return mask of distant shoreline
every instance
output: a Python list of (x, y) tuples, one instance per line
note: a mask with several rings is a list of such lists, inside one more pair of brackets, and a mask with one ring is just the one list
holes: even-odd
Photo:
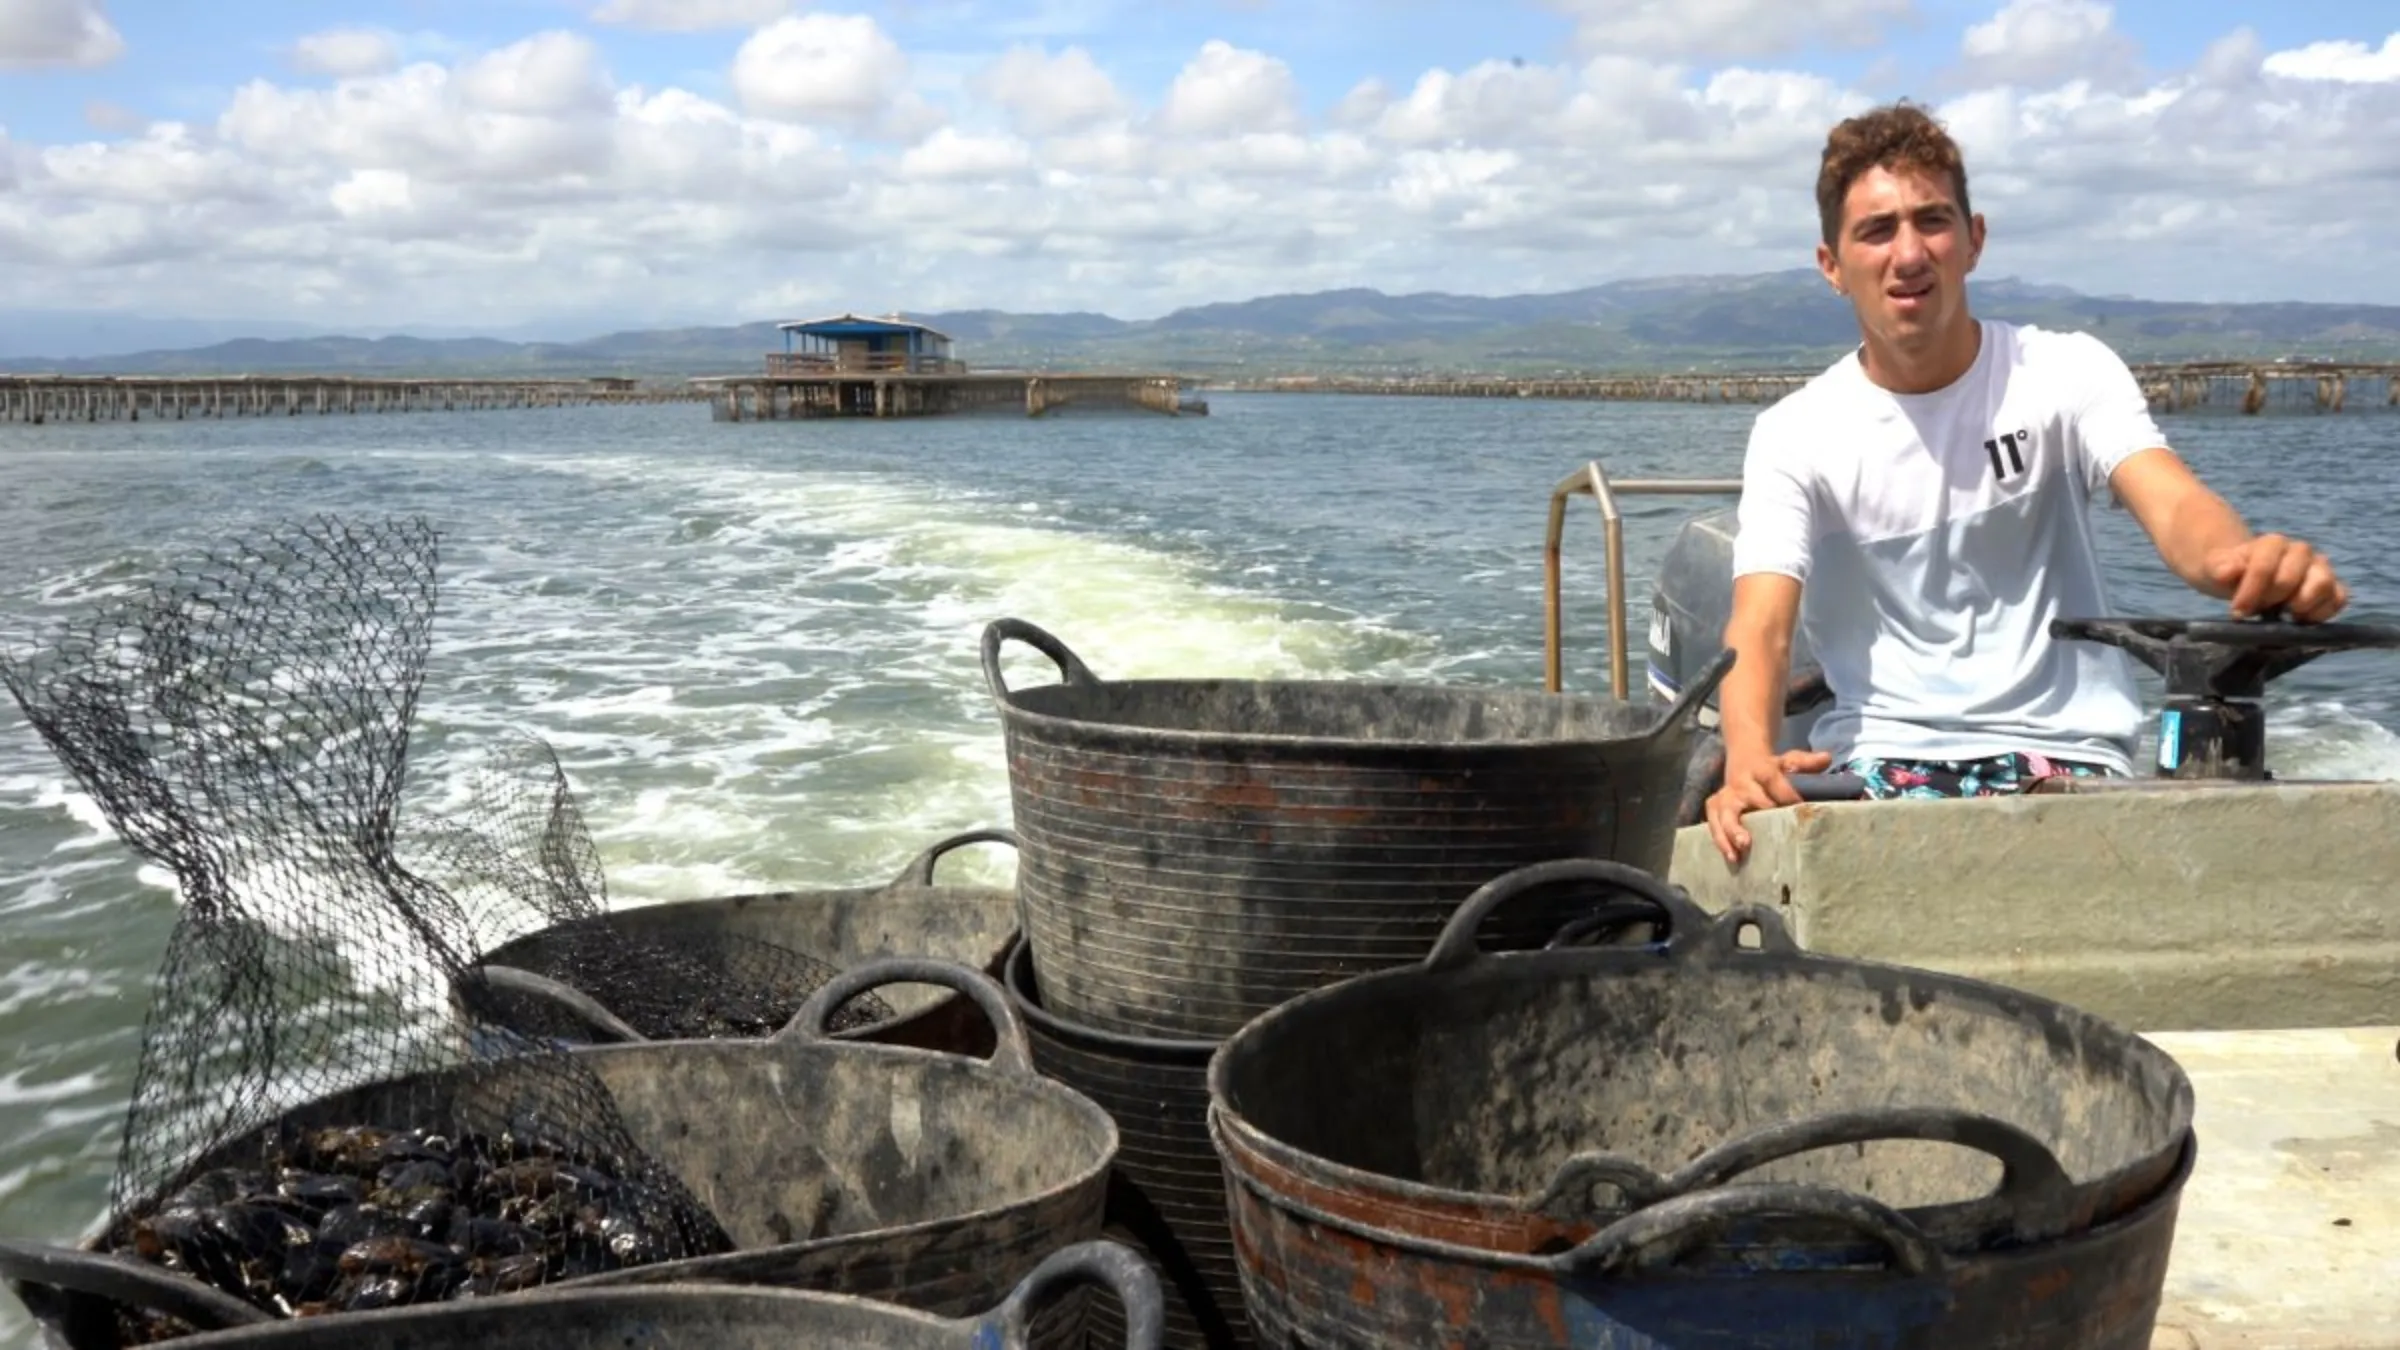
[[(273, 415), (459, 411), (710, 401), (727, 420), (747, 420), (746, 403), (761, 417), (887, 414), (939, 414), (958, 411), (949, 401), (999, 381), (1019, 380), (1029, 414), (1053, 405), (1052, 383), (1096, 389), (1117, 380), (1142, 385), (1137, 404), (1166, 412), (1177, 388), (1207, 392), (1755, 405), (1770, 404), (1799, 388), (1822, 367), (1785, 367), (1722, 372), (1434, 376), (1292, 375), (1227, 379), (1145, 373), (1026, 371), (942, 374), (670, 377), (383, 376), (333, 373), (51, 375), (0, 371), (0, 424), (206, 420)], [(2158, 413), (2218, 409), (2253, 415), (2275, 409), (2326, 412), (2400, 408), (2400, 361), (2281, 360), (2129, 363), (2150, 407)], [(993, 401), (979, 395), (970, 400), (977, 409)]]
[[(1647, 278), (1534, 295), (1488, 296), (1344, 289), (1191, 306), (1149, 319), (1123, 320), (1088, 311), (906, 310), (906, 319), (942, 332), (971, 367), (1117, 373), (1171, 371), (1193, 380), (1248, 385), (1265, 379), (1626, 379), (1669, 375), (1780, 376), (1821, 369), (1856, 342), (1856, 319), (1811, 267), (1756, 274)], [(0, 309), (0, 333), (24, 356), (0, 356), (0, 368), (27, 373), (221, 376), (239, 373), (396, 378), (620, 378), (673, 383), (693, 376), (762, 374), (767, 355), (788, 345), (779, 320), (621, 330), (580, 339), (525, 341), (487, 337), (229, 336), (216, 342), (184, 342), (175, 319), (146, 330), (138, 315), (108, 316), (104, 336), (70, 315)], [(2400, 304), (2164, 301), (2102, 296), (2004, 278), (1969, 284), (1978, 316), (2098, 336), (2130, 362), (2333, 360), (2358, 363), (2400, 362)]]
[[(1696, 362), (1576, 366), (1561, 364), (1532, 369), (1503, 365), (1424, 366), (1400, 369), (1339, 363), (1229, 373), (1218, 360), (1164, 360), (1138, 366), (1115, 360), (969, 361), (968, 371), (985, 374), (1071, 375), (1170, 374), (1194, 386), (1223, 392), (1418, 393), (1439, 386), (1593, 386), (1667, 382), (1778, 382), (1813, 377), (1842, 356), (1845, 347), (1805, 360), (1718, 365)], [(655, 394), (684, 389), (697, 381), (758, 378), (760, 371), (713, 366), (688, 369), (527, 369), (503, 364), (382, 368), (304, 367), (95, 368), (94, 363), (23, 363), (0, 360), (0, 380), (162, 382), (185, 381), (305, 381), (507, 383), (531, 385), (605, 384)], [(2281, 377), (2349, 372), (2355, 377), (2400, 372), (2400, 347), (2341, 354), (2268, 352), (2185, 358), (2127, 358), (2138, 378), (2164, 377), (2178, 373), (2269, 371)]]

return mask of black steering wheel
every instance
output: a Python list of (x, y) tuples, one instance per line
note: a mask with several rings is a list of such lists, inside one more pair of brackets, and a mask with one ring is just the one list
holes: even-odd
[(2164, 678), (2169, 697), (2251, 699), (2261, 697), (2266, 683), (2320, 656), (2344, 651), (2400, 648), (2400, 626), (2364, 623), (2296, 623), (2278, 613), (2253, 620), (2195, 620), (2158, 617), (2055, 619), (2048, 630), (2056, 638), (2099, 642), (2124, 649)]
[(2166, 618), (2053, 619), (2049, 632), (2056, 638), (2098, 642), (2125, 650), (2164, 678), (2165, 700), (2160, 714), (2158, 776), (2177, 779), (2262, 782), (2273, 778), (2267, 767), (2263, 699), (2266, 683), (2320, 656), (2345, 651), (2400, 648), (2400, 627), (2365, 623), (2294, 623), (2280, 611), (2252, 620), (2190, 620)]

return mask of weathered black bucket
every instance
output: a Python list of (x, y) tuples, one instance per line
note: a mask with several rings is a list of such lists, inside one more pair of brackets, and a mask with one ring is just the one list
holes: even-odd
[[(573, 1052), (609, 1092), (634, 1143), (673, 1172), (733, 1239), (736, 1250), (556, 1281), (549, 1291), (634, 1283), (704, 1282), (836, 1291), (956, 1317), (987, 1309), (1058, 1246), (1099, 1237), (1118, 1128), (1099, 1105), (1034, 1070), (1023, 1027), (996, 980), (956, 963), (891, 957), (847, 970), (814, 993), (785, 1033), (771, 1039), (689, 1041), (600, 1046)], [(819, 1031), (843, 1000), (901, 981), (933, 982), (965, 994), (1000, 1028), (991, 1061), (907, 1047), (832, 1042)], [(338, 1092), (285, 1115), (276, 1124), (308, 1127), (382, 1122), (396, 1114), (392, 1104), (438, 1098), (457, 1070)], [(111, 1346), (113, 1319), (89, 1297), (28, 1288), (26, 1275), (7, 1272), (31, 1311), (66, 1346)], [(1069, 1298), (1045, 1313), (1041, 1343), (1062, 1348), (1081, 1344), (1081, 1299)], [(222, 1147), (193, 1170), (256, 1155), (254, 1140)], [(177, 1285), (206, 1292), (197, 1280), (171, 1277)]]
[[(1676, 807), (1697, 712), (1731, 663), (1723, 657), (1665, 707), (1521, 690), (1311, 681), (1165, 680), (1101, 681), (1055, 636), (1012, 618), (989, 624), (982, 638), (982, 665), (1002, 716), (1017, 836), (1022, 920), (1052, 1010), (1096, 1028), (1165, 1038), (1222, 1039), (1271, 1006), (1344, 977), (1417, 960), (1465, 892), (1510, 867), (1563, 857), (1611, 858), (1663, 872), (1671, 855)], [(1063, 683), (1012, 691), (1001, 673), (1001, 650), (1013, 637), (1053, 659)], [(1572, 909), (1532, 907), (1494, 937), (1501, 946), (1539, 945)]]
[[(729, 943), (767, 943), (843, 968), (882, 956), (922, 956), (969, 965), (998, 979), (1004, 954), (1017, 929), (1014, 889), (936, 884), (935, 867), (950, 851), (979, 842), (1015, 843), (1010, 831), (977, 828), (932, 843), (883, 886), (754, 894), (617, 909), (599, 918), (521, 936), (484, 954), (482, 966), (505, 995), (524, 991), (508, 987), (512, 967), (542, 971), (595, 929), (633, 944), (658, 944), (707, 965), (712, 952), (722, 954)], [(945, 988), (913, 985), (880, 993), (894, 1015), (866, 1025), (843, 1028), (834, 1037), (986, 1055), (993, 1049), (991, 1025), (961, 996)], [(642, 1038), (617, 1017), (604, 996), (591, 1002), (611, 1015), (601, 1020), (580, 1018), (593, 1044)], [(477, 1008), (485, 1022), (511, 1025), (507, 1003)], [(559, 1026), (558, 1018), (541, 1017), (545, 1029)]]
[[(1847, 1191), (1792, 1185), (1730, 1185), (1696, 1191), (1635, 1212), (1576, 1247), (1554, 1255), (1524, 1256), (1443, 1243), (1362, 1224), (1270, 1190), (1245, 1173), (1229, 1173), (1229, 1197), (1250, 1314), (1262, 1343), (1284, 1350), (1371, 1350), (1471, 1346), (1488, 1350), (1822, 1350), (2150, 1350), (2181, 1193), (2195, 1154), (2188, 1138), (2167, 1184), (2148, 1203), (2108, 1224), (2046, 1243), (1963, 1256), (1946, 1253), (1902, 1214)], [(1862, 1237), (1853, 1250), (1748, 1263), (1673, 1264), (1677, 1256), (1712, 1233), (1785, 1217), (1848, 1226)]]
[[(1678, 890), (1616, 863), (1565, 861), (1517, 870), (1476, 892), (1420, 966), (1357, 978), (1278, 1007), (1228, 1040), (1211, 1066), (1211, 1137), (1225, 1166), (1249, 1309), (1268, 1343), (1331, 1346), (1438, 1342), (1435, 1294), (1466, 1295), (1489, 1345), (1565, 1344), (1800, 1345), (1849, 1327), (1848, 1345), (2146, 1345), (2192, 1144), (2190, 1082), (2170, 1058), (2125, 1030), (2048, 1000), (1960, 977), (1800, 952), (1769, 911), (1736, 910), (1713, 923)], [(1650, 944), (1484, 955), (1474, 928), (1500, 902), (1570, 876), (1623, 889), (1661, 917), (1666, 936)], [(1657, 1245), (1704, 1248), (1693, 1262), (1660, 1273), (1639, 1268)], [(1373, 1310), (1325, 1302), (1351, 1262)]]
[[(1140, 1243), (1166, 1277), (1166, 1344), (1176, 1350), (1225, 1350), (1252, 1345), (1226, 1213), (1223, 1173), (1207, 1134), (1207, 1066), (1219, 1043), (1132, 1037), (1096, 1030), (1062, 1019), (1044, 1008), (1030, 949), (1020, 940), (1007, 957), (1005, 982), (1014, 1010), (1026, 1023), (1037, 1068), (1098, 1102), (1118, 1123), (1121, 1139), (1110, 1196), (1110, 1228)], [(1095, 1303), (1090, 1314), (1096, 1344), (1110, 1344), (1115, 1336), (1114, 1311)]]
[[(243, 1323), (174, 1341), (197, 1350), (502, 1350), (561, 1347), (698, 1348), (717, 1350), (1014, 1350), (1027, 1346), (1036, 1316), (1086, 1285), (1099, 1286), (1127, 1329), (1125, 1336), (1093, 1346), (1153, 1350), (1161, 1344), (1159, 1293), (1155, 1277), (1131, 1251), (1118, 1244), (1093, 1240), (1058, 1249), (1027, 1274), (999, 1305), (970, 1318), (948, 1319), (886, 1303), (840, 1294), (686, 1284), (619, 1289), (537, 1292), (434, 1306), (267, 1323)], [(60, 1278), (84, 1284), (89, 1295), (114, 1293), (106, 1272), (70, 1263)], [(16, 1266), (38, 1268), (39, 1251), (11, 1247)]]

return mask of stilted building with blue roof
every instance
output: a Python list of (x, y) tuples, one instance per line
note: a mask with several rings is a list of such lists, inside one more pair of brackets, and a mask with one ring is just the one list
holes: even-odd
[(786, 349), (769, 358), (770, 375), (843, 374), (964, 374), (965, 364), (952, 358), (952, 338), (934, 329), (895, 317), (874, 318), (845, 313), (834, 317), (780, 323)]
[(1044, 369), (987, 369), (973, 372), (953, 355), (951, 336), (894, 314), (877, 318), (845, 313), (833, 317), (778, 323), (784, 350), (766, 352), (763, 376), (693, 376), (692, 383), (708, 392), (716, 420), (763, 421), (825, 417), (904, 417), (977, 411), (1019, 410), (1037, 418), (1065, 408), (1146, 410), (1174, 415), (1207, 413), (1206, 401), (1184, 396), (1184, 381), (1172, 374), (1127, 372), (1057, 372)]

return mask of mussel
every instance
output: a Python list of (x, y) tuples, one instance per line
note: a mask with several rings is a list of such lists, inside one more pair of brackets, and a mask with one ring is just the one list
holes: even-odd
[[(659, 1261), (680, 1254), (675, 1226), (650, 1212), (659, 1202), (619, 1176), (613, 1158), (558, 1148), (514, 1129), (490, 1135), (354, 1125), (285, 1131), (261, 1153), (258, 1168), (222, 1167), (200, 1173), (173, 1190), (155, 1211), (121, 1228), (112, 1249), (182, 1271), (276, 1314), (310, 1316), (516, 1292), (553, 1280)], [(127, 1317), (128, 1345), (180, 1335), (165, 1320)]]

